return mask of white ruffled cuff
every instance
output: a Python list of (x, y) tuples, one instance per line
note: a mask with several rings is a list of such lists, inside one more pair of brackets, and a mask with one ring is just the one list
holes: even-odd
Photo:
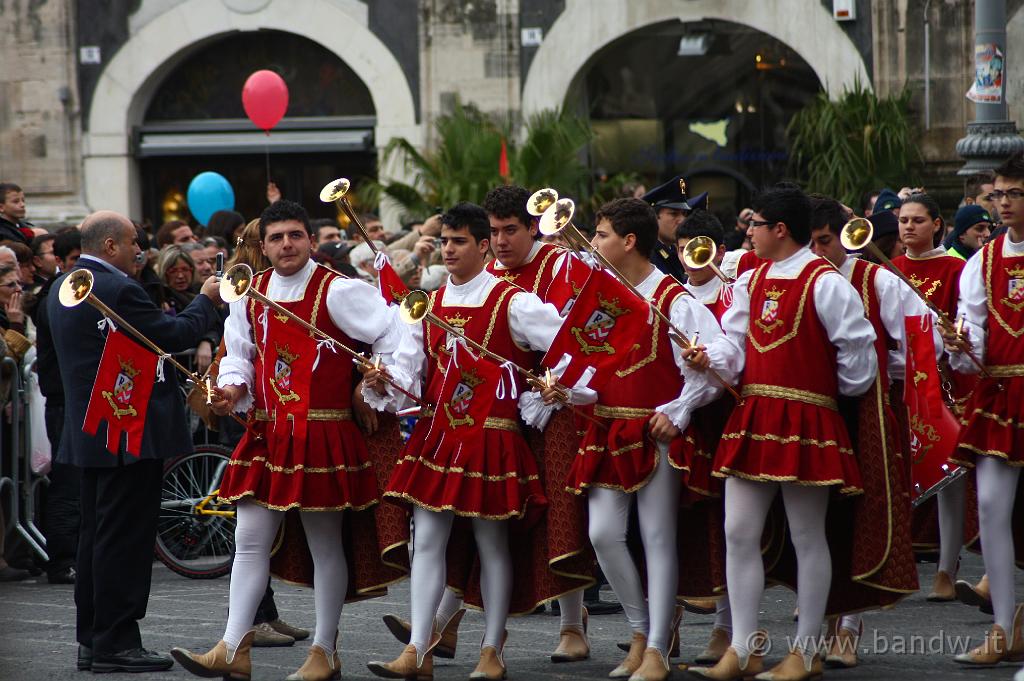
[(562, 406), (557, 403), (549, 405), (544, 403), (541, 393), (537, 391), (528, 391), (520, 394), (519, 399), (519, 408), (524, 421), (528, 425), (541, 430), (545, 428), (555, 410)]
[(233, 372), (222, 372), (218, 373), (217, 386), (221, 388), (228, 386), (241, 386), (246, 388), (244, 395), (234, 404), (234, 412), (245, 414), (253, 407), (253, 397), (251, 392), (248, 388), (248, 384), (245, 377)]

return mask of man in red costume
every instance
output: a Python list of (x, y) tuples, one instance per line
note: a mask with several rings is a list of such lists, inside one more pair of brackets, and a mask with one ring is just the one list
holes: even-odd
[[(251, 673), (250, 651), (253, 616), (267, 584), (271, 550), (286, 510), (299, 509), (314, 567), (313, 581), (317, 623), (314, 642), (302, 667), (287, 678), (293, 681), (327, 680), (340, 676), (336, 642), (339, 619), (346, 595), (378, 590), (394, 578), (377, 561), (377, 541), (366, 542), (366, 534), (355, 531), (343, 542), (345, 511), (353, 515), (346, 527), (358, 528), (374, 522), (371, 514), (357, 513), (378, 503), (378, 487), (363, 437), (351, 418), (352, 368), (350, 357), (313, 336), (288, 317), (247, 296), (232, 304), (225, 328), (226, 357), (221, 361), (214, 411), (220, 414), (251, 411), (254, 424), (233, 453), (219, 492), (224, 500), (237, 502), (236, 548), (230, 588), (229, 618), (222, 641), (202, 656), (176, 647), (171, 653), (184, 668), (199, 676), (221, 675), (248, 679)], [(370, 285), (344, 277), (311, 261), (311, 229), (306, 211), (296, 203), (281, 199), (266, 209), (259, 220), (262, 249), (273, 268), (255, 275), (252, 287), (347, 346), (365, 342), (387, 359), (400, 339), (393, 312)], [(355, 553), (372, 560), (355, 560)]]
[[(533, 577), (513, 567), (516, 557), (527, 553), (531, 539), (530, 522), (547, 504), (535, 461), (518, 425), (518, 394), (523, 382), (508, 364), (500, 368), (500, 389), (459, 368), (478, 352), (425, 319), (410, 327), (387, 371), (413, 391), (424, 381), (426, 401), (436, 406), (436, 413), (424, 412), (400, 457), (385, 496), (411, 506), (415, 531), (411, 582), (412, 613), (410, 642), (399, 657), (391, 662), (371, 661), (368, 666), (373, 673), (386, 678), (430, 679), (433, 675), (432, 650), (441, 640), (433, 624), (446, 582), (453, 580), (447, 566), (459, 564), (463, 551), (447, 551), (454, 523), (469, 525), (479, 559), (479, 578), (459, 579), (467, 597), (482, 600), (486, 624), (478, 664), (470, 679), (503, 679), (506, 673), (503, 657), (508, 612), (534, 609), (536, 595), (521, 586)], [(484, 259), (490, 248), (491, 227), (486, 211), (474, 204), (460, 203), (444, 214), (441, 238), (443, 259), (450, 276), (448, 284), (430, 296), (431, 312), (493, 352), (525, 368), (533, 364), (533, 351), (546, 351), (562, 323), (557, 311), (534, 295), (484, 270)], [(364, 393), (373, 406), (384, 406), (378, 396), (386, 395), (391, 409), (398, 407), (394, 393), (381, 382), (378, 371), (370, 371), (364, 381)], [(460, 371), (459, 386), (446, 398), (447, 374)], [(463, 435), (459, 429), (482, 419), (481, 435)], [(473, 402), (488, 398), (486, 413), (473, 416)], [(445, 432), (439, 444), (430, 438), (438, 431)], [(457, 532), (453, 541), (460, 541), (467, 532)], [(454, 413), (468, 413), (474, 418), (457, 417)]]
[[(811, 201), (796, 187), (779, 187), (760, 195), (753, 204), (753, 243), (758, 256), (771, 261), (742, 276), (734, 287), (734, 302), (722, 321), (725, 333), (704, 352), (689, 353), (693, 362), (742, 375), (742, 402), (731, 415), (715, 457), (715, 474), (725, 478), (727, 583), (733, 622), (732, 646), (713, 668), (690, 668), (698, 676), (715, 679), (742, 679), (759, 673), (763, 665), (757, 631), (759, 606), (765, 583), (760, 539), (772, 501), (781, 492), (798, 566), (798, 641), (815, 642), (820, 634), (830, 588), (832, 565), (824, 527), (832, 486), (847, 494), (861, 492), (861, 480), (848, 434), (837, 404), (840, 395), (860, 395), (874, 383), (878, 369), (873, 344), (875, 336), (856, 291), (828, 262), (809, 252)], [(805, 650), (798, 646), (773, 669), (758, 676), (769, 681), (802, 681), (822, 674), (822, 661), (811, 643)]]
[[(589, 423), (568, 479), (569, 490), (588, 497), (589, 535), (603, 571), (625, 611), (633, 633), (627, 657), (609, 675), (634, 681), (664, 681), (670, 675), (668, 657), (672, 642), (679, 575), (676, 535), (682, 470), (688, 470), (694, 428), (689, 424), (693, 410), (713, 401), (724, 387), (709, 376), (688, 368), (663, 318), (654, 314), (649, 336), (624, 354), (618, 369), (600, 389), (594, 414), (602, 424)], [(658, 245), (658, 222), (653, 209), (638, 199), (627, 198), (610, 201), (598, 211), (593, 247), (686, 337), (712, 340), (722, 332), (713, 315), (672, 277), (656, 268), (651, 257)], [(647, 599), (645, 603), (642, 580), (625, 542), (634, 496), (647, 569)]]
[[(955, 659), (963, 664), (984, 665), (1024, 659), (1024, 645), (1021, 628), (1024, 605), (1014, 608), (1014, 547), (1012, 519), (1020, 471), (1024, 463), (1024, 321), (1024, 154), (1018, 153), (997, 169), (992, 197), (998, 202), (999, 212), (1008, 230), (971, 257), (961, 274), (959, 312), (966, 320), (966, 332), (975, 357), (984, 364), (986, 374), (980, 378), (966, 407), (955, 463), (976, 467), (980, 534), (995, 621), (981, 646)], [(964, 373), (977, 373), (977, 366), (947, 338), (952, 367)]]

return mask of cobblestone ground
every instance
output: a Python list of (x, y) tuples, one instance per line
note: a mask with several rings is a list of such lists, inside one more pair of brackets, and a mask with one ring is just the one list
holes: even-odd
[[(921, 564), (922, 590), (892, 610), (866, 615), (860, 667), (851, 670), (827, 671), (828, 678), (849, 681), (884, 679), (1011, 679), (1017, 668), (1008, 665), (989, 670), (966, 669), (952, 662), (952, 655), (970, 639), (973, 647), (991, 623), (990, 617), (958, 603), (934, 604), (925, 601), (935, 567), (931, 564)], [(43, 580), (0, 585), (0, 679), (82, 679), (86, 675), (75, 671), (74, 606), (71, 586), (50, 586)], [(148, 617), (143, 622), (144, 645), (164, 652), (177, 645), (204, 651), (220, 639), (226, 614), (228, 580), (198, 581), (184, 579), (156, 563)], [(544, 614), (511, 620), (506, 660), (511, 679), (602, 679), (622, 658), (614, 643), (628, 639), (629, 629), (622, 614), (591, 618), (592, 659), (582, 663), (554, 665), (546, 656), (557, 644), (558, 618)], [(402, 648), (381, 624), (381, 615), (390, 612), (408, 617), (408, 582), (393, 587), (388, 597), (347, 606), (342, 617), (340, 641), (343, 679), (374, 679), (364, 666), (369, 659), (392, 659)], [(482, 634), (483, 617), (472, 611), (464, 618), (456, 660), (439, 660), (434, 668), (437, 680), (466, 679), (476, 663), (475, 647)], [(794, 633), (792, 593), (772, 588), (763, 601), (762, 621), (773, 637), (772, 663), (780, 657), (788, 636)], [(302, 663), (309, 641), (288, 648), (254, 650), (254, 680), (282, 679)], [(306, 589), (275, 583), (279, 608), (285, 621), (307, 627), (314, 625), (312, 593)], [(702, 648), (711, 630), (713, 616), (685, 615), (682, 631), (682, 661), (691, 660)], [(978, 556), (967, 555), (959, 576), (975, 581), (984, 570)], [(141, 676), (168, 681), (193, 678), (177, 666), (168, 672)], [(1023, 592), (1024, 579), (1018, 577), (1018, 594)], [(675, 680), (689, 677), (685, 673), (674, 671)]]

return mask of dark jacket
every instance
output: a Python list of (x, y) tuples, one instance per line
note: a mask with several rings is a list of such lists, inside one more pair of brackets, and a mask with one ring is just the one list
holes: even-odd
[(49, 319), (49, 315), (46, 302), (51, 292), (54, 279), (50, 280), (43, 287), (39, 293), (36, 307), (31, 317), (36, 327), (36, 338), (37, 358), (36, 367), (39, 380), (39, 386), (48, 407), (61, 407), (64, 403), (63, 387), (60, 374), (58, 360), (51, 333)]
[(32, 239), (22, 232), (20, 228), (31, 228), (32, 224), (26, 221), (22, 221), (20, 225), (13, 222), (4, 217), (0, 217), (0, 240), (9, 240), (29, 245)]
[[(96, 326), (101, 318), (99, 311), (88, 303), (65, 309), (56, 294), (66, 274), (53, 283), (53, 290), (46, 303), (55, 352), (60, 359), (60, 370), (65, 398), (65, 422), (57, 461), (83, 467), (114, 467), (121, 461), (132, 464), (136, 458), (124, 452), (123, 443), (120, 456), (113, 456), (106, 448), (106, 423), (101, 423), (95, 436), (86, 435), (82, 429), (106, 337)], [(75, 269), (89, 269), (95, 277), (93, 294), (164, 351), (171, 353), (180, 352), (194, 347), (209, 327), (217, 323), (217, 311), (208, 297), (200, 295), (176, 317), (169, 316), (154, 304), (135, 280), (110, 271), (97, 262), (82, 259)], [(149, 402), (140, 459), (167, 458), (192, 452), (192, 439), (187, 424), (178, 373), (169, 363), (164, 366), (165, 381), (155, 383)]]
[(651, 261), (654, 266), (662, 272), (675, 278), (678, 282), (682, 283), (686, 281), (685, 272), (679, 259), (675, 248), (666, 245), (658, 241), (655, 246), (651, 256)]

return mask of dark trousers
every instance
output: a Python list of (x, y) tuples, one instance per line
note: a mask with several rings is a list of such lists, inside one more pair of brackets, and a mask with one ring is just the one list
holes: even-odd
[(274, 621), (280, 618), (274, 599), (274, 593), (271, 587), (270, 579), (268, 579), (267, 587), (255, 614), (254, 621), (254, 625)]
[[(81, 469), (75, 466), (53, 462), (48, 477), (50, 482), (45, 491), (44, 518), (43, 527), (49, 559), (46, 571), (50, 574), (75, 566), (78, 542), (80, 518)], [(45, 411), (45, 424), (52, 451), (55, 455), (59, 448), (64, 418), (64, 407), (60, 405), (52, 407), (47, 404)]]
[(133, 463), (111, 468), (82, 468), (81, 505), (81, 532), (79, 541), (75, 593), (77, 612), (77, 640), (98, 655), (111, 654), (142, 646), (138, 622), (145, 616), (150, 591), (157, 522), (161, 496), (163, 460), (145, 459)]

